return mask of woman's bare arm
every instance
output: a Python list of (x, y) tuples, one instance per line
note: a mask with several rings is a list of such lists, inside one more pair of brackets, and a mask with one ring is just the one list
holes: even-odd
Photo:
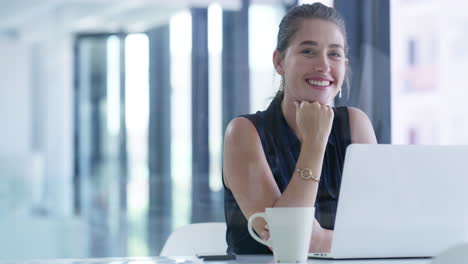
[[(352, 107), (348, 107), (351, 137), (351, 142), (361, 144), (377, 144), (376, 136), (375, 135), (374, 130), (370, 121), (366, 114), (362, 111), (356, 108)], [(316, 222), (314, 226), (314, 231), (313, 236), (320, 236), (319, 243), (314, 244), (312, 242), (311, 244), (310, 252), (330, 252), (333, 236), (333, 231), (331, 230), (324, 229)]]
[[(291, 207), (314, 206), (319, 182), (312, 180), (304, 180), (295, 172), (285, 190), (282, 194), (277, 186), (266, 158), (256, 129), (250, 121), (241, 117), (235, 119), (228, 125), (225, 136), (224, 149), (224, 179), (227, 186), (232, 192), (244, 215), (247, 219), (254, 213), (263, 211), (267, 207)], [(304, 119), (298, 122), (304, 125), (303, 131), (311, 127), (317, 128), (319, 123), (324, 124), (317, 133), (308, 133), (314, 136), (301, 135), (301, 149), (296, 168), (310, 168), (313, 174), (320, 175), (327, 140), (322, 138), (329, 138), (327, 129), (333, 119), (333, 111), (323, 106), (308, 104), (304, 104), (303, 109), (312, 112), (301, 115)], [(252, 225), (258, 234), (262, 234), (265, 230), (265, 223), (262, 219)]]

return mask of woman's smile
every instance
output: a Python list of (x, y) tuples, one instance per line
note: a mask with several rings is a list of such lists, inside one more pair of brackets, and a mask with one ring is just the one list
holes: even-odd
[(330, 87), (333, 83), (333, 81), (328, 78), (320, 77), (308, 77), (310, 78), (306, 78), (306, 83), (312, 88), (320, 90), (325, 90)]

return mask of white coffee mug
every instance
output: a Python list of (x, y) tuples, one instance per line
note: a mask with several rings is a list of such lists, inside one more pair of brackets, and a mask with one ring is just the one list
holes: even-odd
[[(279, 208), (266, 208), (265, 213), (256, 213), (250, 216), (248, 223), (248, 231), (253, 238), (260, 243), (272, 248), (275, 262), (280, 263), (306, 263), (313, 226), (315, 207), (281, 207)], [(267, 241), (260, 238), (254, 231), (252, 225), (254, 220), (259, 217), (263, 217), (268, 225), (271, 239)]]

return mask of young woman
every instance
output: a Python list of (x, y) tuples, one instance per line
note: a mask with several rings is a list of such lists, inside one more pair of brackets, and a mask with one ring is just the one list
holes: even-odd
[[(350, 143), (377, 143), (371, 123), (365, 113), (355, 108), (349, 107), (334, 108), (330, 106), (336, 96), (340, 94), (348, 66), (346, 33), (343, 19), (336, 10), (319, 3), (310, 4), (293, 7), (280, 22), (276, 49), (273, 54), (273, 63), (276, 71), (282, 78), (282, 84), (279, 91), (267, 109), (250, 115), (243, 115), (232, 120), (226, 129), (224, 148), (223, 178), (225, 187), (225, 216), (226, 214), (228, 252), (239, 254), (271, 254), (271, 251), (251, 238), (247, 230), (247, 219), (254, 213), (264, 211), (266, 207), (288, 207), (315, 206), (316, 210), (313, 232), (310, 247), (311, 252), (326, 252), (330, 251), (342, 171), (346, 148)], [(257, 220), (254, 224), (255, 231), (266, 240), (269, 236), (268, 229), (263, 220)]]

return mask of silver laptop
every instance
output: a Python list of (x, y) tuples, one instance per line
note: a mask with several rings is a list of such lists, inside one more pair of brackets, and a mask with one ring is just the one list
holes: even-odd
[(434, 257), (449, 247), (468, 240), (467, 228), (468, 224), (468, 146), (383, 145), (352, 145), (348, 146), (345, 160), (336, 217), (331, 253), (309, 253), (310, 258), (351, 259), (384, 258), (407, 258)]

